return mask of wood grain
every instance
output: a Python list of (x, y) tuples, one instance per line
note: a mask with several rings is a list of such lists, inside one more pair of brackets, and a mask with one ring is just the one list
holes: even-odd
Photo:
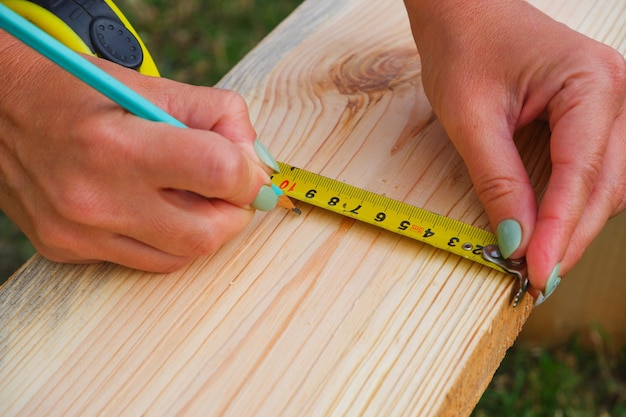
[[(211, 257), (198, 259), (181, 271), (166, 275), (150, 274), (106, 264), (86, 266), (57, 265), (35, 255), (0, 291), (0, 416), (177, 415), (230, 416), (341, 416), (447, 416), (468, 415), (532, 309), (529, 298), (514, 310), (507, 302), (514, 283), (508, 276), (410, 240), (300, 203), (303, 214), (297, 217), (281, 210), (258, 215), (245, 232)], [(235, 89), (246, 97), (258, 134), (280, 160), (485, 228), (489, 225), (462, 162), (436, 120), (419, 84), (420, 66), (402, 3), (394, 0), (308, 0), (224, 78), (220, 86)], [(535, 1), (551, 7), (551, 12), (591, 31), (599, 37), (621, 30), (606, 10), (624, 11), (619, 1), (560, 1)], [(518, 134), (517, 142), (538, 193), (544, 188), (549, 169), (546, 126), (534, 123)]]

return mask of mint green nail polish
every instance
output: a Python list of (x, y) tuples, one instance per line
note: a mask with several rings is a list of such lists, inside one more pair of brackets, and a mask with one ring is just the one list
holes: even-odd
[(497, 231), (498, 245), (502, 256), (507, 260), (513, 252), (519, 248), (522, 240), (522, 229), (520, 223), (517, 221), (510, 218), (499, 223), (497, 227)]
[(269, 211), (275, 208), (277, 204), (278, 200), (278, 196), (271, 186), (265, 185), (261, 187), (261, 188), (257, 196), (251, 205), (255, 209), (263, 211)]
[(281, 172), (276, 160), (266, 147), (257, 139), (254, 143), (254, 148), (257, 155), (262, 162), (276, 172)]
[(560, 268), (560, 264), (557, 264), (550, 275), (546, 283), (546, 286), (544, 290), (535, 301), (535, 307), (541, 304), (547, 300), (555, 290), (561, 282), (561, 278), (558, 276)]

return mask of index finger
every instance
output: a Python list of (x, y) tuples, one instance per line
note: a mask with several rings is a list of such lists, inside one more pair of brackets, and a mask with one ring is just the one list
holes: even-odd
[(550, 151), (552, 163), (552, 171), (548, 186), (539, 206), (536, 224), (526, 255), (529, 266), (529, 277), (534, 288), (549, 290), (546, 286), (549, 280), (557, 280), (559, 274), (568, 271), (560, 271), (560, 265), (585, 209), (598, 177), (605, 152), (611, 127), (616, 116), (617, 106), (607, 101), (602, 91), (607, 91), (596, 84), (597, 80), (579, 79), (572, 81), (556, 95), (549, 106), (550, 120), (552, 131)]
[(192, 129), (182, 129), (167, 125), (145, 122), (144, 126), (148, 132), (136, 136), (137, 140), (130, 145), (133, 164), (141, 170), (140, 177), (152, 182), (152, 186), (160, 188), (169, 188), (189, 191), (207, 198), (219, 198), (241, 207), (247, 206), (254, 200), (262, 186), (270, 181), (268, 174), (262, 168), (257, 159), (253, 159), (237, 144), (215, 132)]

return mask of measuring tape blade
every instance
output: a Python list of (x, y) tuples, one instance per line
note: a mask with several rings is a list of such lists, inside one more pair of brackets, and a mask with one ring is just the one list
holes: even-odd
[(497, 240), (494, 234), (484, 230), (444, 216), (336, 180), (279, 162), (281, 171), (272, 176), (272, 182), (282, 190), (289, 197), (372, 225), (424, 243), (500, 271), (504, 271), (500, 266), (483, 258), (482, 249), (487, 246), (496, 244)]

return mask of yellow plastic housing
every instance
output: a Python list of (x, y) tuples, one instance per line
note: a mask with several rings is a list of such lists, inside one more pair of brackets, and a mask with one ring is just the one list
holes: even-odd
[[(90, 49), (88, 45), (61, 19), (46, 9), (36, 4), (26, 0), (0, 0), (0, 2), (30, 21), (68, 47), (80, 53), (96, 56)], [(118, 7), (110, 0), (104, 0), (107, 4), (135, 37), (141, 46), (143, 54), (143, 61), (138, 70), (142, 74), (153, 76), (160, 76), (158, 69), (144, 42), (131, 24)]]

